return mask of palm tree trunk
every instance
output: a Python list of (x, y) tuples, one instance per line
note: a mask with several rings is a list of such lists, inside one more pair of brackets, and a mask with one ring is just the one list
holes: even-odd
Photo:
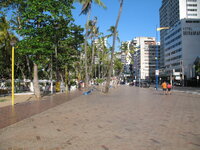
[(87, 44), (88, 30), (88, 22), (90, 18), (90, 16), (91, 10), (89, 10), (87, 18), (86, 27), (85, 39), (84, 43), (84, 47), (85, 59), (84, 64), (85, 62), (85, 85), (87, 88), (89, 79), (88, 73), (88, 69), (87, 60), (88, 62), (87, 57)]
[(39, 86), (38, 75), (38, 68), (37, 64), (34, 63), (34, 93), (35, 95), (38, 100), (41, 99), (41, 95)]
[(108, 93), (109, 89), (111, 76), (113, 69), (113, 58), (115, 47), (116, 37), (117, 29), (121, 14), (123, 5), (123, 1), (125, 0), (121, 0), (120, 2), (120, 6), (117, 19), (116, 21), (113, 37), (113, 42), (111, 54), (111, 58), (108, 72), (107, 80), (105, 89), (105, 93)]
[(92, 59), (91, 57), (92, 61), (91, 59), (90, 72), (90, 76), (92, 79), (93, 75), (93, 71), (94, 59), (94, 55), (95, 43), (93, 39), (92, 44)]
[(99, 55), (100, 51), (99, 50), (98, 55), (99, 60), (98, 65), (98, 78), (100, 79), (101, 78), (100, 65), (101, 65), (100, 62), (100, 53)]

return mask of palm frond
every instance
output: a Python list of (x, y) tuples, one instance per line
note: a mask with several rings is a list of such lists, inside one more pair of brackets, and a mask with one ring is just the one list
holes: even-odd
[(100, 1), (102, 0), (94, 0), (94, 2), (105, 9), (107, 8), (103, 2)]
[(83, 4), (81, 12), (79, 15), (83, 14), (86, 15), (89, 11), (91, 8), (91, 4), (93, 3), (89, 2), (87, 2)]

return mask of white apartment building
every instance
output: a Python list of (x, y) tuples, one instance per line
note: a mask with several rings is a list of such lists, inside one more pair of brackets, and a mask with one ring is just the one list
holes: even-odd
[(182, 19), (176, 23), (171, 29), (167, 30), (167, 34), (164, 37), (165, 64), (166, 70), (167, 75), (174, 74), (174, 72), (180, 73), (182, 75), (177, 76), (177, 79), (183, 76), (187, 79), (191, 78), (195, 76), (194, 71), (194, 62), (198, 55), (199, 57), (200, 55), (200, 19)]
[(156, 58), (155, 60), (156, 54), (156, 48), (158, 51), (158, 55), (160, 50), (159, 44), (158, 46), (156, 43), (156, 39), (153, 37), (137, 37), (133, 39), (135, 47), (134, 60), (134, 69), (135, 75), (134, 73), (135, 79), (140, 80), (155, 80)]
[[(160, 27), (170, 27), (171, 29), (174, 28), (181, 19), (199, 19), (200, 17), (200, 0), (162, 0), (162, 5), (160, 9)], [(161, 58), (160, 63), (161, 61), (161, 67), (164, 67), (165, 65), (164, 58), (165, 56), (164, 45), (165, 47), (164, 43), (166, 43), (164, 37), (168, 36), (166, 35), (168, 31), (166, 30), (161, 30), (160, 32), (161, 50)], [(183, 44), (183, 41), (182, 42)]]

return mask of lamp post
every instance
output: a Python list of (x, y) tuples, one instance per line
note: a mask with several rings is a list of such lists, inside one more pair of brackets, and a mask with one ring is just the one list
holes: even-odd
[[(156, 84), (156, 90), (158, 90), (158, 84), (159, 72), (159, 68), (158, 64), (159, 66), (158, 62), (159, 64), (158, 57), (158, 46), (156, 42), (156, 58), (155, 56), (156, 62), (156, 68), (155, 72)], [(157, 31), (156, 33), (156, 40), (157, 38)]]
[[(158, 86), (159, 72), (159, 66), (158, 53), (158, 46), (156, 42), (156, 58), (155, 56), (156, 62), (156, 68), (155, 72), (156, 84), (156, 90), (158, 90)], [(161, 28), (156, 28), (156, 40), (155, 41), (159, 40), (158, 39), (158, 31), (169, 29), (169, 27), (159, 27)]]
[(16, 43), (17, 42), (15, 38), (13, 38), (10, 42), (11, 47), (12, 45), (12, 82), (11, 80), (12, 88), (12, 106), (14, 106), (14, 47)]
[(185, 71), (184, 67), (183, 60), (181, 60), (181, 64), (182, 76), (182, 86), (186, 85), (185, 84), (185, 76), (184, 71)]
[(51, 52), (51, 77), (50, 75), (51, 81), (51, 87), (50, 85), (51, 89), (50, 87), (51, 93), (52, 95), (53, 93), (53, 57)]

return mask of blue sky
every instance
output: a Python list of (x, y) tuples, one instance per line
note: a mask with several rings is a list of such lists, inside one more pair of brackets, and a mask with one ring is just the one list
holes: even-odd
[[(161, 5), (161, 0), (124, 0), (124, 4), (122, 13), (118, 28), (120, 40), (123, 41), (127, 41), (139, 36), (150, 36), (155, 37), (156, 35), (156, 26), (159, 26), (159, 9)], [(102, 0), (102, 2), (107, 6), (107, 10), (100, 7), (95, 4), (93, 4), (92, 9), (91, 19), (93, 19), (95, 15), (96, 16), (98, 17), (98, 25), (100, 29), (100, 31), (104, 33), (106, 35), (107, 33), (108, 35), (107, 30), (110, 26), (114, 26), (116, 21), (117, 16), (119, 7), (119, 1), (117, 0)], [(81, 9), (81, 5), (77, 3), (75, 5), (76, 9), (74, 10), (73, 11), (73, 15), (75, 19), (75, 23), (84, 27), (84, 26), (86, 22), (86, 16), (83, 15), (79, 16)]]

